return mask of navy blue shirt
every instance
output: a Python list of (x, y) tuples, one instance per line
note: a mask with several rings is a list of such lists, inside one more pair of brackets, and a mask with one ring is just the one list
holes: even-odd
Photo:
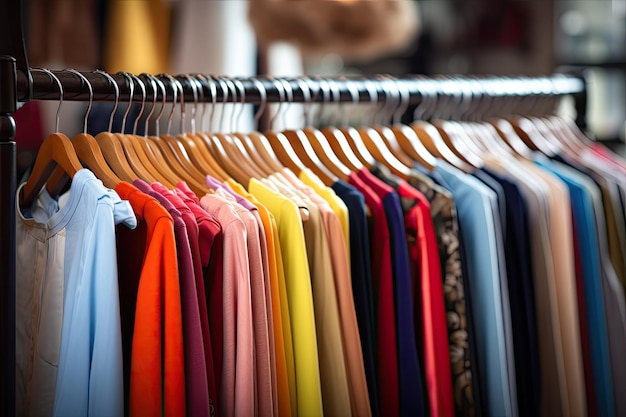
[(352, 287), (356, 314), (359, 330), (372, 416), (379, 417), (378, 392), (377, 387), (375, 343), (376, 338), (373, 301), (371, 266), (369, 252), (370, 245), (364, 197), (351, 185), (338, 179), (331, 187), (348, 208), (349, 218), (350, 247)]
[[(425, 398), (423, 394), (423, 385), (417, 350), (414, 320), (414, 308), (413, 303), (409, 256), (404, 223), (404, 217), (398, 194), (368, 171), (362, 170), (359, 176), (367, 185), (371, 186), (374, 192), (381, 197), (387, 218), (390, 235), (394, 287), (397, 334), (398, 364), (400, 399), (400, 414), (410, 416), (423, 416), (425, 412)], [(386, 244), (385, 241), (378, 244)]]

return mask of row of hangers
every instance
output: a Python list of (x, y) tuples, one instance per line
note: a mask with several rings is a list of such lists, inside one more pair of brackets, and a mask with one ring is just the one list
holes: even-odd
[[(84, 75), (74, 70), (66, 70), (80, 78), (89, 88), (90, 98), (82, 132), (71, 140), (57, 129), (63, 100), (63, 85), (50, 70), (34, 68), (53, 78), (58, 85), (60, 96), (56, 117), (56, 132), (49, 135), (42, 143), (30, 176), (23, 189), (20, 201), (22, 207), (30, 205), (44, 185), (53, 198), (58, 196), (76, 172), (86, 166), (110, 189), (121, 181), (131, 182), (138, 178), (151, 182), (158, 181), (170, 189), (183, 179), (198, 196), (212, 192), (204, 182), (206, 173), (222, 181), (232, 178), (246, 187), (251, 178), (265, 177), (286, 167), (296, 174), (306, 168), (311, 169), (327, 186), (339, 179), (346, 181), (350, 173), (382, 163), (400, 178), (407, 178), (415, 160), (431, 171), (441, 158), (466, 173), (483, 166), (483, 156), (488, 153), (504, 158), (531, 158), (532, 152), (539, 151), (550, 156), (559, 153), (578, 154), (591, 143), (571, 120), (552, 115), (558, 96), (486, 95), (478, 92), (480, 80), (447, 78), (422, 82), (421, 100), (409, 124), (401, 124), (401, 117), (408, 111), (410, 92), (390, 76), (366, 81), (372, 112), (357, 128), (345, 122), (317, 129), (311, 125), (311, 106), (321, 92), (324, 106), (339, 102), (339, 92), (335, 80), (302, 78), (295, 80), (304, 96), (305, 128), (275, 131), (240, 133), (234, 129), (236, 118), (241, 116), (246, 101), (244, 85), (236, 78), (212, 77), (198, 74), (182, 76), (192, 88), (194, 97), (190, 131), (184, 131), (184, 97), (182, 81), (167, 74), (156, 76), (142, 74), (152, 89), (153, 102), (145, 121), (145, 133), (157, 107), (157, 89), (161, 91), (162, 104), (154, 120), (156, 131), (154, 135), (137, 136), (137, 127), (146, 105), (146, 84), (137, 76), (121, 72), (129, 84), (130, 100), (122, 122), (123, 133), (137, 83), (142, 93), (140, 114), (135, 119), (132, 134), (111, 133), (113, 119), (119, 103), (119, 86), (111, 75), (99, 70), (95, 72), (108, 79), (115, 91), (115, 104), (109, 120), (109, 129), (94, 136), (87, 133), (87, 122), (93, 99), (92, 86)], [(222, 89), (222, 105), (227, 102), (240, 104), (240, 113), (233, 112), (228, 130), (224, 128), (224, 114), (222, 110), (219, 132), (207, 132), (205, 112), (210, 107), (213, 122), (218, 87)], [(165, 135), (159, 132), (160, 121), (166, 107), (167, 85), (172, 91), (175, 103), (180, 102), (181, 134), (170, 134), (176, 103), (171, 107)], [(280, 104), (270, 123), (281, 113), (283, 104), (294, 101), (292, 84), (284, 79), (270, 79), (280, 94)], [(253, 78), (262, 102), (254, 118), (257, 124), (267, 105), (267, 92), (262, 81)], [(212, 99), (211, 105), (203, 105), (200, 132), (196, 128), (199, 102), (204, 103), (204, 87), (208, 85)], [(347, 84), (354, 104), (360, 104), (360, 94), (348, 79)], [(447, 86), (454, 87), (455, 94), (440, 94)], [(386, 98), (380, 101), (378, 88), (382, 85)]]

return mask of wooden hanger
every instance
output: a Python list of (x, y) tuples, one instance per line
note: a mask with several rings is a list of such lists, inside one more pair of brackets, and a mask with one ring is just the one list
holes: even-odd
[[(305, 165), (300, 159), (297, 153), (295, 152), (288, 139), (283, 133), (271, 131), (263, 133), (268, 140), (271, 147), (281, 163), (286, 167), (293, 171), (297, 175), (307, 167)], [(285, 102), (285, 90), (280, 80), (273, 80), (274, 85), (276, 86), (279, 92), (280, 102), (278, 109), (270, 121), (270, 126), (273, 126), (276, 118), (281, 112), (283, 105)]]
[[(31, 173), (21, 192), (21, 198), (18, 199), (21, 207), (26, 207), (32, 204), (43, 186), (49, 179), (50, 175), (56, 166), (60, 166), (64, 173), (71, 178), (81, 169), (83, 168), (80, 162), (72, 144), (68, 137), (61, 133), (57, 132), (49, 135), (45, 138), (40, 147)], [(63, 89), (60, 80), (50, 71), (46, 69), (34, 69), (48, 74), (56, 81), (59, 87), (60, 96), (56, 117), (56, 129), (58, 132), (59, 126), (59, 120), (63, 99)], [(57, 184), (48, 183), (46, 186), (47, 191), (54, 197), (61, 191), (53, 187)]]
[[(369, 152), (376, 160), (389, 168), (393, 174), (405, 179), (408, 177), (411, 169), (396, 158), (386, 145), (378, 130), (374, 127), (364, 126), (357, 129), (358, 133)], [(376, 89), (376, 85), (370, 80), (366, 80), (366, 84), (370, 95), (370, 98), (375, 105), (378, 101), (378, 93)], [(376, 109), (372, 119), (374, 126), (380, 127), (376, 116), (388, 107), (388, 103), (393, 104), (391, 97), (385, 105)], [(385, 89), (388, 85), (384, 85)]]
[(393, 122), (392, 126), (388, 128), (382, 127), (378, 130), (387, 146), (394, 156), (407, 166), (412, 167), (414, 162), (417, 162), (429, 170), (433, 170), (437, 162), (435, 157), (426, 149), (413, 130), (407, 125), (400, 123), (402, 115), (406, 112), (409, 104), (410, 94), (408, 90), (402, 88), (401, 82), (396, 81), (394, 86), (398, 92), (400, 100), (400, 104), (393, 114)]
[[(83, 128), (83, 132), (75, 136), (72, 140), (72, 144), (80, 161), (93, 172), (96, 177), (100, 179), (105, 186), (112, 189), (121, 181), (107, 164), (97, 143), (94, 137), (87, 133), (87, 122), (93, 101), (93, 89), (87, 78), (77, 71), (69, 68), (67, 71), (77, 75), (88, 85), (90, 95), (89, 104), (85, 116)], [(65, 179), (69, 180), (60, 167), (57, 167), (48, 181), (52, 184), (59, 184), (59, 188), (64, 188)]]
[[(285, 130), (283, 133), (288, 140), (301, 161), (320, 178), (325, 185), (329, 186), (336, 182), (337, 178), (335, 174), (329, 170), (323, 162), (319, 158), (310, 142), (310, 136), (314, 136), (312, 129), (307, 127), (306, 129)], [(309, 126), (308, 119), (308, 106), (310, 106), (310, 91), (303, 80), (299, 80), (305, 100), (304, 105), (305, 126)], [(289, 83), (282, 79), (287, 92), (288, 100), (291, 101), (293, 95)]]
[(464, 172), (468, 173), (473, 170), (471, 166), (457, 156), (447, 145), (436, 126), (426, 121), (434, 113), (437, 108), (437, 92), (426, 79), (421, 92), (421, 101), (415, 110), (413, 117), (414, 121), (410, 126), (426, 149), (434, 156), (444, 160)]
[[(245, 160), (232, 145), (229, 135), (222, 133), (225, 129), (224, 124), (225, 110), (225, 106), (228, 100), (229, 94), (229, 86), (224, 79), (219, 78), (217, 81), (221, 86), (223, 93), (222, 109), (219, 130), (221, 132), (205, 134), (206, 144), (214, 159), (217, 160), (227, 173), (228, 178), (232, 178), (241, 184), (248, 184), (253, 175), (244, 168), (246, 163)], [(217, 96), (213, 93), (213, 97)]]
[(104, 76), (114, 88), (115, 92), (115, 103), (109, 119), (109, 127), (107, 132), (101, 132), (96, 135), (95, 139), (106, 161), (119, 178), (127, 182), (132, 183), (138, 176), (128, 162), (124, 150), (117, 137), (111, 133), (114, 116), (119, 104), (119, 88), (115, 80), (107, 73), (101, 70), (96, 70), (95, 72)]
[[(155, 136), (151, 136), (147, 138), (152, 144), (156, 152), (160, 152), (172, 171), (177, 175), (179, 181), (185, 181), (196, 195), (201, 196), (212, 191), (205, 183), (205, 179), (206, 173), (201, 172), (194, 164), (191, 160), (182, 143), (186, 138), (184, 131), (184, 104), (182, 84), (177, 80), (169, 75), (165, 75), (170, 81), (173, 91), (175, 100), (168, 118), (168, 127), (166, 133)], [(181, 134), (175, 137), (170, 134), (171, 125), (176, 105), (176, 97), (180, 97), (181, 119)], [(180, 94), (177, 93), (180, 88)]]
[(152, 164), (166, 180), (166, 183), (161, 183), (167, 186), (166, 184), (174, 185), (178, 183), (181, 179), (180, 175), (173, 170), (157, 145), (148, 137), (149, 123), (152, 116), (156, 108), (157, 88), (157, 83), (161, 89), (162, 97), (162, 105), (155, 121), (157, 136), (158, 138), (160, 127), (160, 119), (165, 109), (166, 93), (164, 84), (157, 78), (145, 73), (141, 75), (147, 77), (152, 87), (153, 95), (153, 100), (150, 112), (147, 116), (145, 121), (143, 137), (136, 136), (138, 145), (142, 148), (143, 152), (150, 160)]
[(253, 82), (257, 88), (261, 99), (261, 103), (254, 119), (257, 130), (244, 135), (239, 136), (241, 143), (247, 151), (248, 155), (256, 161), (258, 166), (263, 168), (264, 173), (268, 176), (284, 169), (285, 167), (279, 160), (272, 148), (267, 137), (262, 133), (258, 131), (260, 118), (267, 106), (267, 93), (265, 87), (259, 79), (253, 77)]
[[(175, 137), (176, 141), (172, 141), (171, 138), (163, 137), (168, 141), (174, 152), (182, 162), (181, 165), (192, 173), (194, 177), (203, 178), (208, 174), (215, 177), (216, 173), (211, 164), (207, 162), (204, 156), (206, 149), (199, 146), (195, 137), (196, 133), (196, 118), (198, 102), (198, 87), (192, 77), (188, 75), (184, 75), (191, 85), (194, 96), (194, 103), (192, 107), (191, 127), (191, 131), (186, 131), (181, 127), (181, 133)], [(171, 77), (171, 82), (175, 84), (180, 89), (181, 99), (181, 126), (184, 124), (184, 117), (183, 88), (181, 82)]]
[[(250, 178), (262, 178), (269, 174), (265, 174), (263, 170), (259, 168), (246, 149), (240, 139), (241, 133), (239, 137), (234, 133), (229, 133), (218, 138), (230, 159), (238, 162), (238, 165), (246, 175), (248, 183)], [(230, 121), (230, 125), (229, 132), (235, 132), (237, 124), (241, 117), (245, 104), (245, 89), (240, 81), (224, 78), (218, 82), (223, 86), (229, 87), (224, 93), (228, 95), (228, 91), (232, 91), (233, 103), (237, 103), (237, 87), (240, 91), (240, 109), (238, 113), (235, 105), (233, 105)]]

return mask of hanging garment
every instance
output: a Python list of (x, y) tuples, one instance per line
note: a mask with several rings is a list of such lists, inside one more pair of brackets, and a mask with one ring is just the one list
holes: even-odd
[(467, 292), (464, 285), (456, 209), (451, 193), (438, 185), (425, 175), (413, 170), (407, 181), (426, 196), (430, 203), (431, 213), (436, 231), (441, 265), (446, 312), (453, 388), (456, 414), (470, 416), (480, 414), (475, 411), (476, 381), (473, 377), (476, 371), (471, 355), (472, 349), (469, 325), (470, 321), (467, 314), (469, 308), (466, 304), (465, 299)]
[(340, 180), (333, 183), (332, 188), (348, 207), (350, 239), (350, 261), (353, 296), (354, 304), (358, 325), (370, 403), (371, 414), (375, 417), (379, 415), (375, 354), (375, 334), (374, 310), (372, 296), (372, 283), (371, 266), (369, 252), (369, 236), (367, 228), (367, 222), (364, 197), (351, 185)]
[(249, 185), (249, 191), (263, 204), (270, 210), (276, 219), (283, 261), (293, 343), (294, 361), (296, 388), (296, 395), (292, 395), (292, 401), (296, 401), (297, 407), (292, 413), (318, 415), (322, 415), (322, 403), (317, 342), (311, 285), (302, 224), (297, 206), (260, 182), (252, 179)]
[(123, 397), (122, 342), (116, 281), (117, 265), (111, 261), (115, 252), (115, 224), (123, 224), (134, 229), (137, 223), (129, 204), (121, 200), (116, 193), (103, 187), (101, 182), (88, 170), (80, 170), (75, 174), (69, 198), (61, 204), (52, 198), (43, 190), (34, 204), (23, 212), (18, 208), (20, 218), (17, 224), (18, 254), (17, 262), (16, 319), (25, 324), (17, 334), (16, 344), (16, 373), (17, 411), (22, 414), (65, 415), (94, 415), (101, 412), (121, 416), (124, 406)]
[(223, 234), (223, 333), (223, 359), (221, 375), (219, 403), (223, 414), (227, 416), (245, 415), (255, 413), (254, 362), (254, 344), (250, 281), (250, 272), (247, 243), (247, 228), (231, 203), (223, 197), (213, 194), (207, 194), (200, 199), (201, 206), (221, 223)]
[(477, 353), (480, 366), (478, 376), (485, 386), (484, 394), (485, 398), (484, 411), (490, 415), (508, 415), (512, 414), (508, 371), (506, 345), (504, 331), (500, 285), (497, 257), (497, 243), (491, 199), (495, 199), (493, 192), (473, 178), (464, 175), (441, 160), (435, 171), (452, 193), (457, 204), (459, 223), (464, 240), (463, 247), (467, 254), (470, 289), (474, 307), (473, 313), (476, 322), (483, 325), (475, 327)]

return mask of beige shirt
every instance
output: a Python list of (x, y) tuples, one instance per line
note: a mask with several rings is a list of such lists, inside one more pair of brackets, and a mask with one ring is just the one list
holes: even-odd
[(587, 411), (580, 331), (574, 259), (574, 248), (569, 191), (559, 178), (531, 162), (524, 162), (526, 167), (545, 181), (550, 188), (550, 224), (552, 244), (551, 248), (556, 272), (555, 279), (560, 326), (561, 345), (563, 350), (564, 367), (570, 415), (586, 415)]
[(352, 289), (348, 250), (342, 237), (343, 233), (343, 226), (335, 211), (325, 199), (312, 188), (305, 185), (289, 171), (285, 170), (284, 175), (296, 187), (308, 196), (320, 209), (329, 246), (339, 309), (344, 353), (350, 393), (351, 408), (354, 416), (371, 416), (370, 402), (364, 367), (363, 357)]

